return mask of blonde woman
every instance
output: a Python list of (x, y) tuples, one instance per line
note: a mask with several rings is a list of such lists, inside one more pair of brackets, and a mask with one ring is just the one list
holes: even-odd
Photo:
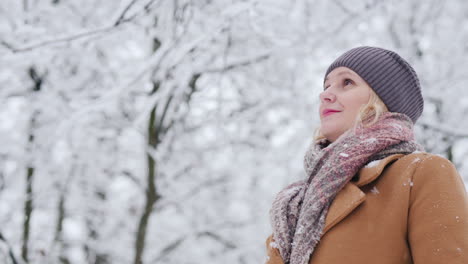
[(316, 139), (307, 150), (304, 158), (305, 178), (288, 186), (277, 194), (270, 211), (273, 233), (267, 240), (268, 264), (333, 264), (337, 263), (356, 264), (370, 263), (393, 264), (468, 263), (468, 198), (462, 179), (451, 162), (439, 156), (423, 152), (423, 148), (414, 140), (413, 126), (422, 113), (424, 103), (417, 74), (409, 64), (395, 52), (377, 47), (358, 47), (345, 52), (332, 63), (325, 74), (324, 89), (320, 96), (319, 112), (321, 123)]

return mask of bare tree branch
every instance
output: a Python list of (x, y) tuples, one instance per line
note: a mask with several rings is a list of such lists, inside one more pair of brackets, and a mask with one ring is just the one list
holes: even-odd
[(349, 8), (344, 5), (342, 1), (337, 0), (333, 0), (334, 3), (339, 7), (340, 7), (341, 10), (346, 13), (353, 16), (357, 14), (349, 9)]
[[(207, 231), (201, 231), (194, 234), (195, 238), (204, 237), (208, 237), (218, 242), (223, 245), (226, 249), (230, 250), (238, 248), (236, 247), (238, 246), (218, 234), (210, 230), (205, 230)], [(184, 235), (176, 239), (163, 248), (156, 258), (151, 261), (151, 263), (157, 263), (167, 256), (173, 252), (187, 239), (187, 235)]]
[(162, 249), (158, 256), (152, 261), (150, 262), (153, 263), (158, 263), (158, 261), (162, 260), (162, 259), (170, 254), (179, 247), (186, 238), (186, 236), (183, 236), (179, 238), (170, 243)]
[(233, 249), (237, 248), (237, 246), (229, 241), (229, 240), (224, 238), (217, 234), (211, 231), (202, 231), (204, 232), (200, 232), (196, 235), (199, 237), (207, 236), (220, 243), (228, 249)]
[(123, 11), (119, 17), (114, 24), (114, 26), (117, 26), (123, 22), (126, 21), (125, 16), (130, 9), (138, 0), (131, 0), (130, 2)]
[(230, 63), (220, 67), (209, 68), (204, 70), (203, 73), (216, 73), (228, 71), (236, 68), (246, 66), (263, 61), (269, 58), (270, 57), (270, 53), (265, 53), (267, 54), (262, 54), (255, 57), (246, 59), (239, 61)]
[(14, 255), (13, 250), (11, 246), (5, 238), (1, 232), (0, 233), (0, 240), (4, 242), (6, 245), (8, 249), (9, 256), (13, 264), (19, 264), (20, 262), (19, 263), (17, 259)]

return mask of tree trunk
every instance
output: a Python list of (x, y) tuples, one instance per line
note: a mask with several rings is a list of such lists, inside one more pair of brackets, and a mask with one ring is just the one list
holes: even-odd
[[(24, 211), (23, 231), (22, 240), (22, 248), (21, 255), (24, 261), (28, 263), (28, 246), (30, 231), (30, 222), (32, 214), (33, 208), (33, 187), (34, 171), (34, 167), (29, 164), (27, 167), (25, 198)], [(31, 129), (29, 137), (29, 141), (28, 143), (31, 147), (34, 142), (33, 129), (35, 116), (31, 120)]]
[[(30, 232), (30, 223), (32, 215), (33, 209), (33, 186), (34, 174), (35, 170), (34, 168), (32, 159), (28, 159), (27, 163), (26, 184), (25, 196), (24, 211), (23, 231), (22, 240), (22, 246), (21, 255), (24, 261), (27, 263), (29, 257), (28, 252), (28, 248)], [(36, 121), (40, 112), (34, 109), (30, 120), (29, 129), (28, 143), (27, 153), (34, 153), (34, 148)], [(33, 97), (41, 90), (44, 76), (40, 76), (34, 67), (29, 67), (28, 72), (29, 76), (33, 82), (32, 92), (31, 94)]]
[[(156, 162), (151, 155), (147, 152), (147, 164), (148, 168), (147, 179), (147, 186), (145, 200), (145, 206), (139, 221), (137, 232), (135, 248), (136, 252), (135, 253), (134, 264), (142, 264), (142, 258), (145, 246), (146, 232), (148, 224), (154, 204), (156, 203), (160, 196), (157, 193), (155, 184), (156, 170)], [(152, 110), (150, 115), (148, 127), (148, 145), (156, 149), (159, 141), (158, 136), (158, 131), (156, 131), (156, 113), (157, 105), (155, 105)], [(159, 83), (153, 83), (153, 93), (156, 92), (159, 87)]]
[(147, 153), (148, 167), (148, 186), (146, 192), (146, 198), (144, 210), (141, 216), (139, 221), (137, 234), (136, 245), (135, 244), (136, 251), (135, 255), (134, 264), (142, 264), (142, 258), (145, 246), (146, 232), (149, 220), (151, 215), (152, 209), (154, 205), (158, 199), (158, 196), (156, 192), (154, 180), (155, 172), (155, 162), (153, 158)]

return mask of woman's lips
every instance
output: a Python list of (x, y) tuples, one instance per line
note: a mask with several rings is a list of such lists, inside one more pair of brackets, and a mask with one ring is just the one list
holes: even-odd
[(331, 109), (325, 109), (322, 113), (323, 116), (325, 117), (335, 113), (342, 112), (337, 110)]

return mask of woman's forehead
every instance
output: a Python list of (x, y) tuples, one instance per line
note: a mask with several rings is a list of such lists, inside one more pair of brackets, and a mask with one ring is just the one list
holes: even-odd
[(325, 81), (329, 80), (332, 77), (348, 76), (352, 76), (354, 77), (358, 76), (358, 74), (352, 70), (346, 67), (338, 67), (332, 71), (326, 76)]

